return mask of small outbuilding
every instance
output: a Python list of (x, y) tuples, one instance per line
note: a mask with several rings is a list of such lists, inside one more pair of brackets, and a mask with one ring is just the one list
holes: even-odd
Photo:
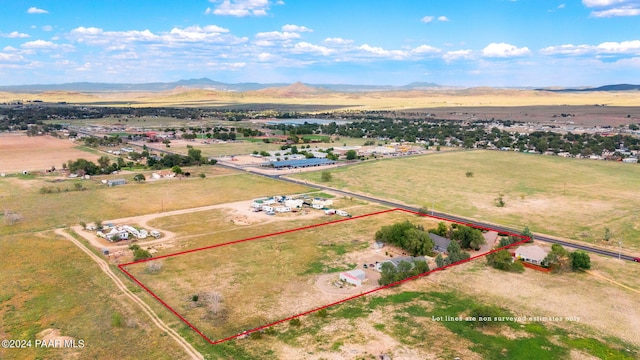
[(366, 275), (364, 271), (363, 270), (355, 269), (357, 270), (346, 271), (348, 272), (343, 272), (339, 274), (340, 280), (356, 286), (361, 286), (363, 281), (366, 280)]
[(107, 185), (110, 187), (115, 186), (122, 185), (126, 184), (126, 180), (124, 179), (113, 179), (111, 180), (107, 180)]

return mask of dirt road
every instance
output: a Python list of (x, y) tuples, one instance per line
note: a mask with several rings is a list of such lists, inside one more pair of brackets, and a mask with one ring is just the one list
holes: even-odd
[(199, 359), (204, 360), (204, 357), (190, 344), (175, 331), (163, 322), (150, 307), (128, 289), (124, 283), (112, 272), (110, 267), (103, 259), (96, 255), (84, 246), (83, 244), (67, 233), (62, 229), (58, 229), (54, 232), (59, 235), (63, 236), (69, 240), (89, 256), (93, 260), (97, 263), (100, 268), (115, 284), (125, 295), (142, 308), (143, 312), (147, 314), (154, 324), (162, 331), (166, 333), (178, 343), (192, 359)]

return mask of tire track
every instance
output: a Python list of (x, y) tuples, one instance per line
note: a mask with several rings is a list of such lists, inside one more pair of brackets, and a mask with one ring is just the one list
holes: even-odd
[(113, 272), (109, 266), (108, 263), (85, 247), (82, 243), (66, 232), (62, 229), (56, 229), (55, 233), (64, 237), (69, 240), (89, 256), (93, 260), (97, 263), (100, 268), (115, 284), (125, 295), (142, 308), (143, 312), (147, 314), (152, 321), (160, 330), (165, 332), (183, 348), (189, 357), (193, 359), (204, 360), (203, 355), (198, 352), (194, 347), (183, 338), (173, 329), (163, 322), (148, 305), (127, 288), (127, 287)]

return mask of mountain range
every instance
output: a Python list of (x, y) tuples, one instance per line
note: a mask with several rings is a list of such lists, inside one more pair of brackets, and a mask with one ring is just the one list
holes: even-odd
[[(77, 82), (57, 84), (10, 85), (0, 86), (0, 91), (9, 92), (36, 93), (51, 91), (67, 91), (88, 93), (105, 92), (159, 92), (177, 89), (201, 89), (233, 92), (262, 91), (266, 89), (277, 91), (281, 89), (286, 92), (288, 87), (304, 87), (306, 92), (341, 92), (345, 93), (391, 91), (440, 90), (464, 89), (460, 87), (443, 86), (438, 84), (426, 82), (413, 82), (404, 86), (378, 85), (336, 84), (280, 83), (226, 83), (204, 78), (167, 82), (133, 83), (109, 83)], [(629, 91), (640, 90), (640, 85), (624, 84), (616, 84), (597, 87), (580, 87), (574, 88), (552, 87), (533, 89), (538, 91), (561, 92)]]
[[(225, 83), (212, 80), (208, 78), (181, 80), (173, 82), (129, 83), (106, 83), (78, 82), (59, 84), (44, 84), (0, 86), (0, 91), (11, 92), (37, 93), (47, 91), (101, 92), (127, 92), (136, 91), (157, 92), (171, 90), (178, 88), (204, 89), (222, 91), (241, 92), (286, 87), (292, 85), (287, 83)], [(308, 87), (323, 89), (327, 91), (339, 92), (397, 91), (410, 90), (421, 90), (437, 88), (441, 88), (439, 84), (420, 82), (414, 82), (403, 86), (379, 85), (321, 84), (302, 84)]]

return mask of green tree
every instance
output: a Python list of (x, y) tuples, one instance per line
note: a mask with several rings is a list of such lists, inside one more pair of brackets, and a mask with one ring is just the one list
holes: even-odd
[(581, 270), (587, 270), (591, 268), (590, 257), (585, 251), (577, 250), (570, 254), (569, 256), (571, 260), (572, 266), (573, 271)]
[(103, 172), (106, 172), (110, 164), (111, 159), (110, 161), (109, 157), (105, 156), (101, 156), (97, 161), (99, 166)]
[(128, 248), (133, 251), (134, 255), (134, 261), (142, 260), (147, 259), (152, 257), (152, 256), (149, 251), (146, 250), (141, 248), (137, 245), (132, 245)]
[(332, 174), (328, 171), (323, 171), (321, 174), (321, 181), (324, 182), (328, 182), (332, 181)]
[(357, 157), (357, 152), (354, 150), (349, 150), (345, 153), (347, 161), (348, 160), (355, 160)]
[(550, 252), (545, 258), (542, 263), (544, 267), (545, 266), (551, 268), (555, 272), (559, 272), (568, 271), (572, 266), (571, 262), (571, 258), (569, 256), (569, 252), (561, 245), (557, 244), (553, 244)]
[(137, 182), (141, 182), (146, 180), (145, 176), (142, 174), (137, 174), (132, 178)]
[(172, 172), (178, 176), (181, 176), (183, 173), (183, 171), (180, 166), (174, 165), (171, 169)]
[(524, 271), (524, 267), (518, 262), (514, 262), (512, 256), (508, 251), (503, 249), (499, 251), (488, 254), (486, 257), (488, 265), (500, 270), (507, 271), (516, 272), (520, 272)]
[(189, 148), (187, 157), (191, 158), (194, 163), (201, 163), (202, 159), (201, 150), (193, 148)]
[(528, 238), (529, 240), (530, 241), (526, 241), (530, 243), (534, 241), (534, 237), (532, 233), (528, 227), (525, 227), (522, 232), (521, 235), (522, 235)]
[(446, 265), (445, 259), (443, 258), (441, 254), (438, 254), (435, 259), (436, 265), (439, 269), (440, 268)]
[(451, 239), (459, 241), (461, 248), (469, 248), (477, 250), (480, 249), (480, 246), (486, 243), (481, 231), (477, 229), (462, 225), (460, 225), (451, 233)]

